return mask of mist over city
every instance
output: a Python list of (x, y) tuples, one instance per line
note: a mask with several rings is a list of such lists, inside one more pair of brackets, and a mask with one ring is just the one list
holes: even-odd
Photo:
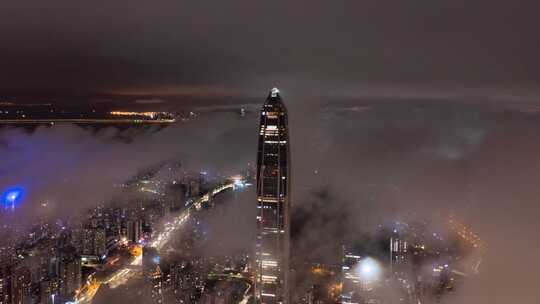
[(472, 1), (347, 1), (340, 4), (322, 1), (222, 2), (173, 0), (92, 2), (54, 0), (41, 3), (8, 0), (0, 10), (0, 36), (6, 47), (0, 48), (0, 221), (0, 304), (74, 303), (331, 304), (537, 304), (536, 279), (540, 254), (539, 189), (535, 182), (540, 179), (540, 66), (536, 2)]

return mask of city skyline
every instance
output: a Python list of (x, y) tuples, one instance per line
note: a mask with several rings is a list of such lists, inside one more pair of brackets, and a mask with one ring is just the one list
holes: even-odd
[[(339, 273), (331, 264), (340, 259), (341, 243), (353, 245), (351, 252), (354, 256), (372, 258), (383, 266), (388, 263), (387, 253), (392, 235), (384, 232), (397, 224), (386, 223), (394, 219), (417, 230), (404, 229), (399, 238), (407, 241), (407, 252), (421, 254), (423, 260), (436, 258), (435, 273), (444, 280), (449, 270), (461, 282), (458, 273), (479, 271), (478, 280), (469, 280), (456, 290), (452, 284), (437, 292), (437, 297), (467, 297), (467, 284), (493, 284), (483, 274), (500, 271), (490, 266), (505, 249), (496, 243), (503, 240), (493, 233), (491, 219), (481, 217), (489, 209), (492, 215), (500, 208), (507, 209), (506, 201), (496, 199), (484, 189), (504, 176), (486, 175), (501, 157), (506, 158), (508, 151), (497, 149), (498, 140), (510, 140), (519, 147), (532, 146), (519, 136), (505, 137), (508, 130), (532, 133), (536, 125), (534, 113), (502, 108), (481, 108), (463, 105), (459, 107), (420, 103), (414, 105), (393, 103), (382, 105), (374, 103), (363, 107), (351, 106), (304, 109), (300, 112), (294, 107), (287, 114), (298, 119), (288, 120), (294, 144), (291, 148), (300, 158), (295, 158), (292, 191), (297, 197), (291, 216), (296, 224), (292, 226), (291, 239), (293, 244), (291, 288), (293, 300), (333, 297), (340, 293), (323, 294), (324, 286), (335, 288), (335, 279), (328, 274)], [(99, 202), (116, 201), (129, 197), (142, 199), (152, 206), (136, 204), (154, 215), (167, 213), (156, 200), (162, 192), (165, 197), (178, 197), (177, 191), (199, 193), (197, 184), (209, 179), (218, 180), (240, 172), (246, 176), (257, 177), (253, 172), (261, 122), (259, 109), (195, 112), (191, 120), (170, 124), (158, 130), (139, 126), (126, 133), (122, 128), (97, 126), (94, 130), (67, 124), (33, 128), (29, 132), (14, 126), (3, 131), (8, 144), (2, 151), (26, 151), (18, 154), (5, 154), (6, 168), (19, 168), (11, 174), (2, 176), (3, 185), (22, 187), (26, 193), (15, 209), (17, 227), (23, 227), (25, 219), (70, 218), (90, 212), (104, 216), (120, 216), (124, 213), (103, 210)], [(229, 222), (238, 222), (240, 218), (248, 219), (234, 232), (225, 228), (219, 239), (234, 241), (217, 252), (240, 252), (253, 249), (253, 241), (249, 242), (249, 231), (255, 232), (254, 192), (248, 204), (229, 210), (233, 215)], [(463, 235), (463, 244), (487, 243), (475, 255), (462, 250), (442, 255), (424, 248), (427, 243), (444, 249), (445, 243), (438, 238), (414, 237), (420, 231), (432, 231), (438, 235)], [(88, 232), (87, 252), (103, 252), (103, 222)], [(120, 220), (127, 240), (135, 241), (134, 220)], [(241, 280), (226, 288), (235, 299), (245, 286)], [(96, 297), (109, 296), (106, 286), (92, 285), (88, 292), (97, 292)], [(174, 191), (163, 188), (183, 176), (198, 183), (184, 181)], [(183, 162), (162, 161), (177, 151), (183, 151)], [(40, 151), (45, 162), (32, 161), (30, 151)], [(448, 263), (448, 254), (452, 259), (465, 255), (467, 263)], [(102, 262), (97, 256), (83, 263), (94, 267)], [(149, 223), (141, 227), (140, 235), (151, 236)], [(159, 276), (166, 279), (173, 271), (167, 266)], [(198, 238), (199, 225), (191, 221), (194, 230), (192, 238)], [(499, 187), (496, 196), (509, 195), (505, 187)], [(180, 134), (184, 140), (179, 145), (170, 145)], [(92, 152), (76, 157), (78, 151), (84, 151), (92, 145)], [(236, 266), (244, 265), (245, 257), (239, 254)], [(208, 222), (229, 226), (217, 217)], [(405, 262), (403, 268), (410, 263), (409, 256), (400, 253)], [(163, 284), (163, 291), (171, 290), (172, 284)], [(447, 224), (449, 215), (454, 215), (454, 223)], [(383, 296), (378, 292), (372, 292), (372, 299)], [(211, 260), (201, 259), (192, 261), (205, 264)], [(78, 160), (66, 162), (65, 154)], [(105, 231), (107, 242), (115, 240)], [(483, 297), (487, 295), (474, 293), (468, 296)], [(140, 189), (126, 196), (128, 189)], [(374, 286), (384, 289), (379, 280)], [(227, 128), (215, 128), (216, 122)], [(42, 175), (33, 175), (37, 167)], [(209, 282), (219, 282), (214, 275)], [(122, 276), (132, 277), (131, 270)], [(20, 278), (25, 281), (24, 267)], [(531, 196), (531, 189), (522, 194)], [(195, 132), (204, 137), (192, 137)], [(177, 208), (185, 203), (172, 204)], [(425, 293), (412, 295), (426, 297)], [(514, 223), (509, 217), (507, 225)], [(376, 246), (379, 241), (386, 246)], [(197, 270), (205, 273), (204, 267)]]
[(540, 203), (540, 63), (538, 35), (540, 2), (530, 0), (510, 1), (330, 1), (316, 0), (230, 1), (122, 0), (99, 2), (52, 0), (44, 2), (6, 0), (0, 11), (0, 67), (0, 304), (538, 304), (537, 280), (540, 252)]

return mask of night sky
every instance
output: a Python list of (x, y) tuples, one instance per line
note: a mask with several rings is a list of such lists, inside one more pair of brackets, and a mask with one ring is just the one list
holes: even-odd
[(135, 1), (3, 1), (0, 13), (0, 36), (2, 40), (0, 51), (0, 93), (11, 98), (25, 96), (62, 98), (84, 101), (96, 96), (137, 95), (196, 97), (255, 97), (276, 84), (292, 95), (309, 98), (313, 96), (332, 97), (382, 96), (399, 97), (404, 94), (433, 98), (445, 98), (449, 95), (474, 96), (489, 98), (535, 99), (540, 79), (540, 44), (537, 15), (540, 5), (537, 1), (379, 1), (265, 1), (181, 1), (177, 0)]

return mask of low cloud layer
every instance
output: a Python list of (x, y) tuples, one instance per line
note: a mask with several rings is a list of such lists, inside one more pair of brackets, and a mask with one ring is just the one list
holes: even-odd
[[(335, 248), (328, 246), (308, 247), (314, 239), (322, 243), (335, 237), (334, 232), (344, 230), (348, 238), (371, 232), (375, 224), (392, 219), (427, 219), (436, 223), (453, 215), (470, 225), (489, 246), (479, 276), (473, 278), (454, 296), (447, 298), (448, 303), (463, 304), (536, 303), (535, 278), (540, 271), (535, 260), (540, 254), (540, 244), (536, 235), (540, 228), (537, 218), (540, 210), (536, 201), (540, 194), (536, 182), (540, 177), (540, 145), (538, 141), (540, 123), (535, 115), (508, 112), (462, 104), (368, 103), (353, 111), (347, 107), (310, 107), (294, 102), (289, 105), (292, 158), (293, 211), (298, 218), (304, 213), (313, 215), (303, 221), (298, 245), (309, 259), (323, 259), (332, 255)], [(204, 114), (197, 121), (163, 129), (130, 130), (104, 129), (96, 131), (73, 126), (56, 126), (52, 128), (39, 128), (31, 133), (17, 129), (1, 130), (0, 150), (2, 162), (0, 187), (25, 183), (31, 191), (26, 204), (33, 204), (44, 198), (58, 201), (62, 208), (74, 212), (109, 196), (112, 183), (123, 181), (144, 167), (165, 159), (179, 159), (189, 168), (226, 172), (238, 172), (248, 162), (254, 162), (257, 136), (257, 114), (251, 113), (242, 120), (235, 113), (222, 112)], [(229, 227), (225, 221), (218, 223), (219, 230), (237, 233), (251, 229), (248, 221), (239, 221)], [(234, 208), (221, 210), (218, 214), (241, 214), (249, 217), (248, 205), (243, 198)], [(244, 238), (237, 235), (237, 247), (245, 246)]]
[(224, 113), (220, 115), (207, 115), (195, 121), (162, 128), (154, 127), (143, 127), (124, 129), (111, 127), (99, 129), (87, 128), (71, 125), (57, 125), (53, 127), (40, 127), (32, 131), (17, 128), (1, 129), (0, 134), (0, 157), (2, 161), (0, 172), (0, 186), (3, 191), (11, 186), (20, 185), (27, 189), (28, 196), (22, 207), (27, 212), (44, 200), (57, 207), (54, 212), (75, 212), (110, 199), (115, 192), (113, 185), (123, 183), (145, 168), (166, 160), (181, 161), (184, 171), (206, 169), (215, 174), (219, 172), (226, 174), (238, 173), (252, 159), (253, 151), (244, 147), (255, 146), (255, 134), (246, 133), (253, 120), (240, 120), (234, 113)]

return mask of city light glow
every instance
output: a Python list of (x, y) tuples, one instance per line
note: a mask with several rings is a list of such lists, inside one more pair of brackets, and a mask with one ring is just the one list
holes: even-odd
[(381, 267), (378, 261), (369, 257), (367, 257), (360, 260), (356, 266), (355, 271), (360, 279), (367, 282), (375, 281), (379, 279), (382, 271)]
[(1, 197), (1, 201), (3, 209), (13, 209), (15, 208), (21, 203), (25, 196), (25, 192), (23, 188), (21, 187), (14, 187), (8, 189), (4, 191)]

